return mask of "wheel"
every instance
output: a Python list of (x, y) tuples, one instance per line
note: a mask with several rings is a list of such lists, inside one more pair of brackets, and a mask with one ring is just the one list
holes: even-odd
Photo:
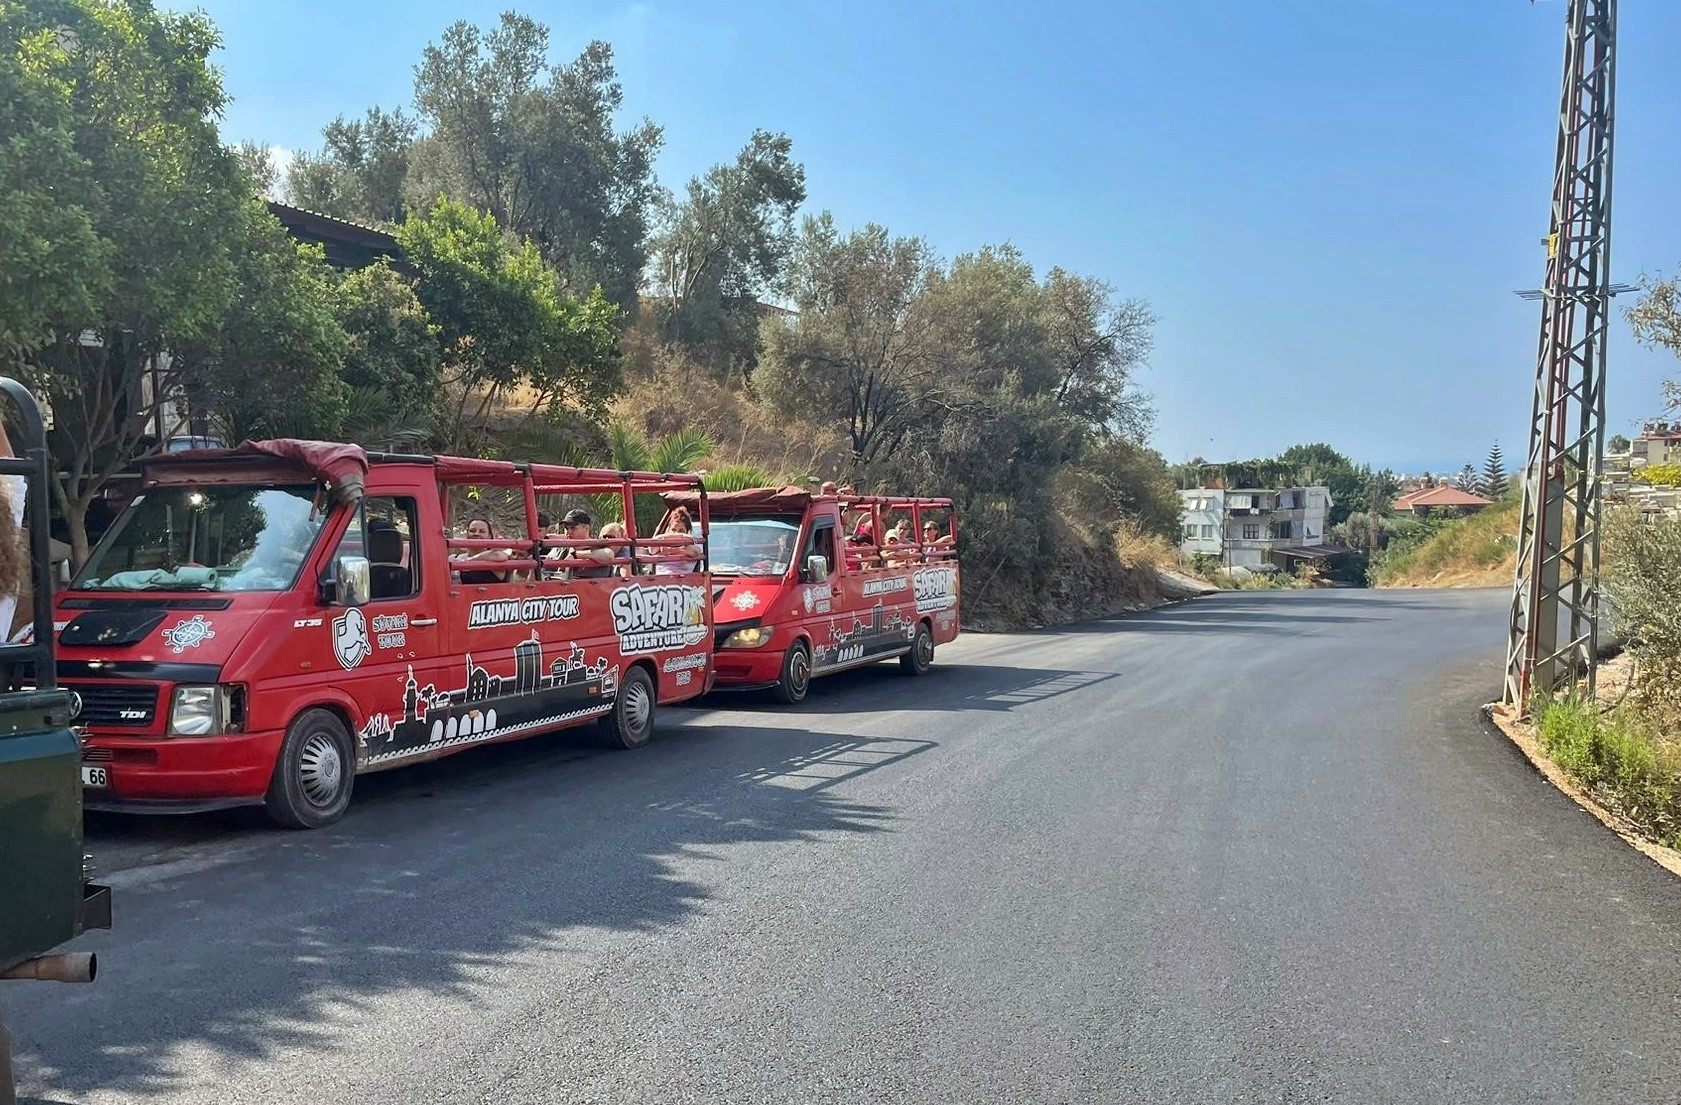
[(289, 725), (264, 802), (270, 817), (283, 827), (301, 829), (318, 828), (339, 820), (350, 802), (355, 773), (355, 763), (350, 736), (342, 721), (329, 710), (317, 708), (304, 711)]
[(656, 696), (652, 681), (644, 667), (630, 667), (619, 685), (611, 713), (602, 719), (601, 726), (611, 745), (625, 749), (634, 749), (646, 745), (652, 738), (656, 705)]
[(905, 673), (916, 676), (926, 675), (933, 664), (935, 646), (932, 634), (926, 623), (920, 623), (910, 650), (900, 656), (901, 668)]
[(785, 655), (781, 673), (772, 693), (779, 702), (789, 705), (798, 705), (808, 696), (811, 678), (811, 664), (809, 648), (801, 639), (792, 644)]

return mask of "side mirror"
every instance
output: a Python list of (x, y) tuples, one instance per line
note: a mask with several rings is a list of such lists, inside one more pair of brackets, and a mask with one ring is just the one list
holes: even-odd
[(825, 581), (829, 574), (829, 566), (827, 558), (821, 555), (814, 554), (808, 557), (805, 567), (806, 578), (805, 583), (819, 583)]
[(342, 556), (335, 561), (332, 578), (323, 581), (323, 593), (325, 601), (330, 605), (342, 607), (359, 607), (368, 603), (371, 593), (371, 580), (370, 563), (367, 558), (358, 556)]

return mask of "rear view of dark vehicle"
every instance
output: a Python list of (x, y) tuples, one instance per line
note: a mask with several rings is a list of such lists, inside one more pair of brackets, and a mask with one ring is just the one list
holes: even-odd
[[(51, 954), (86, 929), (110, 926), (109, 892), (87, 882), (87, 858), (83, 853), (82, 786), (86, 769), (72, 721), (79, 704), (71, 693), (56, 686), (46, 482), (48, 471), (41, 414), (30, 392), (11, 379), (0, 379), (0, 387), (18, 417), (20, 456), (0, 456), (0, 476), (26, 479), (29, 540), (27, 559), (33, 599), (33, 631), (22, 635), (23, 643), (0, 644), (0, 844), (0, 979), (90, 982), (97, 966), (92, 954)], [(13, 1102), (9, 1038), (0, 1024), (0, 1105)]]

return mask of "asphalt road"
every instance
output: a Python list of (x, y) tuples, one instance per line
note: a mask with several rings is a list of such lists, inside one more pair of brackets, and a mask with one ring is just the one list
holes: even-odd
[(1496, 592), (1241, 593), (1057, 632), (963, 638), (918, 682), (887, 668), (823, 681), (798, 711), (747, 699), (664, 714), (661, 739), (638, 753), (595, 753), (574, 737), (539, 739), (369, 780), (343, 824), (316, 834), (274, 834), (245, 814), (178, 821), (99, 820), (94, 842), (118, 886), (118, 929), (83, 941), (101, 952), (103, 977), (92, 987), (7, 984), (0, 999), (21, 1051), (24, 1098), (45, 1102), (385, 1103), (460, 1102), (952, 1103), (1256, 1101), (1624, 1102), (1681, 1100), (1681, 883), (1615, 839), (1551, 788), (1474, 713), (1497, 690), (1505, 596)]

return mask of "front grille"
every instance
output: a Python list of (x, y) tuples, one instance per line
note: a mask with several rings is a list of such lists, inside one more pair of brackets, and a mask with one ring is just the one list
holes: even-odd
[(155, 715), (159, 693), (158, 685), (146, 683), (96, 684), (71, 682), (61, 685), (77, 693), (82, 700), (82, 710), (75, 720), (77, 724), (112, 726), (141, 727), (150, 725)]
[(93, 763), (109, 762), (113, 760), (113, 750), (106, 748), (94, 748), (90, 747), (82, 749), (82, 761)]

